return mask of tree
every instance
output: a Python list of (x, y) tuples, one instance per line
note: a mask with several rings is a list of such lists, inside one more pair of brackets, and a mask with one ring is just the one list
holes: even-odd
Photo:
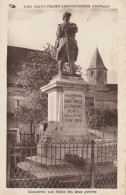
[(104, 110), (96, 108), (91, 108), (93, 109), (88, 110), (86, 114), (87, 118), (88, 127), (92, 129), (101, 129), (108, 126), (113, 127), (117, 127), (117, 123), (118, 121), (117, 117), (118, 113), (117, 114), (117, 109), (104, 109)]
[(23, 65), (22, 70), (18, 73), (18, 77), (19, 77), (17, 82), (16, 85), (21, 86), (22, 86), (25, 92), (24, 96), (24, 100), (21, 105), (16, 108), (18, 109), (15, 109), (14, 115), (16, 118), (20, 118), (22, 121), (26, 122), (30, 122), (31, 126), (30, 130), (32, 134), (32, 124), (41, 122), (42, 120), (46, 120), (47, 116), (47, 95), (41, 93), (40, 88), (45, 85), (48, 84), (52, 77), (57, 74), (58, 70), (57, 63), (55, 59), (54, 59), (52, 55), (53, 51), (51, 46), (48, 44), (46, 48), (45, 47), (43, 51), (32, 51), (28, 53), (29, 63)]
[[(22, 68), (22, 69), (18, 74), (18, 79), (17, 84), (18, 86), (22, 86), (25, 92), (25, 95), (23, 103), (15, 110), (15, 117), (20, 119), (25, 122), (30, 122), (31, 126), (30, 130), (32, 133), (32, 126), (34, 123), (38, 123), (42, 121), (47, 119), (47, 105), (48, 107), (47, 98), (47, 94), (41, 93), (40, 88), (45, 85), (49, 83), (53, 76), (55, 76), (58, 72), (58, 67), (57, 62), (55, 59), (56, 52), (56, 48), (52, 46), (49, 44), (47, 44), (47, 48), (46, 46), (43, 51), (32, 51), (28, 53), (29, 63), (24, 64)], [(76, 71), (81, 73), (81, 69), (80, 65), (75, 65)]]

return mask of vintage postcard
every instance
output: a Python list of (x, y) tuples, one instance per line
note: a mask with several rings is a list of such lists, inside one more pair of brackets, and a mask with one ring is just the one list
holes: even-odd
[(126, 93), (126, 56), (126, 3), (122, 0), (102, 0), (92, 1), (88, 0), (72, 1), (56, 1), (48, 0), (28, 1), (10, 0), (0, 2), (0, 47), (1, 51), (0, 64), (0, 82), (1, 96), (0, 107), (1, 117), (0, 121), (1, 127), (0, 137), (1, 171), (0, 177), (1, 183), (0, 193), (5, 195), (14, 194), (68, 194), (116, 194), (121, 195), (125, 194), (126, 184), (126, 146), (125, 115), (126, 105), (125, 101)]

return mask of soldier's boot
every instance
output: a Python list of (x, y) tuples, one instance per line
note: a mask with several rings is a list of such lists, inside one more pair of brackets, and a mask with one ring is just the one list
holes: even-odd
[(61, 73), (63, 72), (63, 66), (64, 62), (62, 61), (60, 61), (59, 64), (58, 68), (58, 72)]
[(75, 74), (75, 72), (74, 63), (72, 62), (69, 63), (70, 67), (70, 72), (71, 74)]
[(76, 72), (75, 67), (73, 63), (72, 70), (72, 74), (74, 74), (75, 76)]

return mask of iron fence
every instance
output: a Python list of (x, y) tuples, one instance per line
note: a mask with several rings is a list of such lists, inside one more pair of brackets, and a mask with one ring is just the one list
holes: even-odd
[(31, 146), (36, 143), (35, 134), (36, 133), (25, 133), (27, 132), (21, 133), (20, 131), (20, 145), (27, 146)]
[(26, 146), (8, 146), (7, 181), (7, 187), (12, 188), (117, 188), (117, 140), (97, 140), (78, 142), (61, 142), (43, 143), (39, 143), (35, 146), (30, 147)]

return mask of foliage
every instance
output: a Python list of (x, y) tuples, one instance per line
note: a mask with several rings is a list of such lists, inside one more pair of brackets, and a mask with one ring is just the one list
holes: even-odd
[(47, 95), (41, 93), (40, 88), (45, 85), (48, 84), (52, 77), (57, 74), (58, 69), (57, 66), (57, 62), (52, 58), (51, 49), (50, 45), (48, 44), (46, 48), (45, 47), (43, 51), (32, 51), (28, 53), (29, 62), (27, 64), (23, 65), (22, 69), (18, 74), (18, 80), (17, 85), (21, 85), (23, 88), (25, 92), (24, 99), (21, 105), (16, 108), (15, 113), (15, 118), (19, 118), (25, 122), (30, 122), (32, 127), (32, 123), (38, 123), (42, 121), (42, 120), (46, 120), (47, 114)]
[[(32, 132), (32, 124), (34, 123), (38, 123), (44, 120), (46, 120), (47, 116), (47, 95), (41, 93), (40, 88), (49, 83), (53, 76), (55, 76), (58, 72), (58, 67), (55, 58), (56, 51), (54, 47), (49, 44), (46, 45), (48, 46), (44, 48), (43, 51), (33, 50), (28, 53), (28, 58), (27, 63), (23, 63), (22, 70), (18, 72), (18, 80), (16, 84), (18, 86), (22, 86), (25, 93), (23, 102), (15, 110), (15, 117), (23, 121), (24, 122), (30, 122), (31, 124), (31, 134)], [(79, 65), (75, 65), (76, 71), (81, 72), (81, 68)]]
[(92, 129), (97, 129), (107, 127), (105, 126), (116, 127), (117, 125), (117, 109), (108, 109), (102, 110), (97, 108), (93, 108), (89, 110), (88, 110), (86, 114), (87, 119), (88, 127)]
[(30, 62), (24, 65), (22, 71), (21, 71), (17, 74), (19, 75), (18, 84), (21, 84), (25, 89), (26, 90), (32, 92), (36, 91), (40, 91), (40, 87), (44, 86), (45, 85), (50, 81), (53, 76), (57, 74), (58, 70), (57, 64), (56, 60), (52, 58), (51, 49), (50, 45), (48, 44), (46, 48), (45, 47), (43, 51), (32, 51), (28, 53), (28, 57), (30, 61)]
[(32, 134), (28, 133), (30, 134), (25, 134), (25, 131), (24, 133), (20, 133), (20, 141), (19, 146), (28, 146), (26, 147), (32, 146), (32, 147), (36, 146), (35, 135), (35, 133)]
[(65, 154), (64, 158), (68, 163), (72, 163), (76, 166), (84, 166), (85, 164), (85, 159), (84, 161), (83, 157), (80, 157), (76, 154)]

